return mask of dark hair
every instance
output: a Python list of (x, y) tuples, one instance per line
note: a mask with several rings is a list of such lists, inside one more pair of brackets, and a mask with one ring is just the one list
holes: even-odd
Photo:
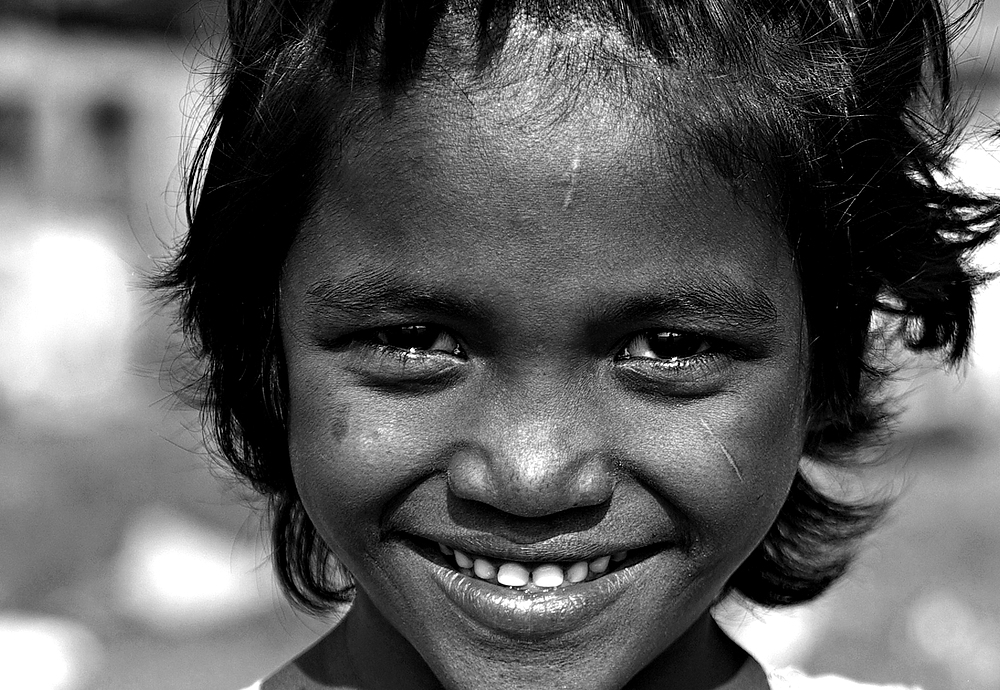
[[(871, 356), (877, 343), (901, 345), (913, 351), (939, 351), (951, 363), (965, 355), (972, 327), (972, 292), (984, 278), (968, 265), (969, 252), (996, 234), (1000, 210), (996, 200), (941, 183), (958, 130), (950, 90), (949, 28), (936, 0), (382, 0), (229, 0), (228, 49), (221, 62), (214, 114), (190, 170), (187, 191), (190, 230), (176, 259), (156, 284), (180, 303), (183, 328), (203, 366), (196, 383), (210, 440), (232, 468), (270, 501), (275, 564), (287, 592), (297, 604), (318, 611), (351, 598), (350, 576), (339, 568), (302, 507), (290, 470), (285, 424), (287, 387), (277, 313), (277, 287), (284, 257), (312, 201), (320, 168), (339, 142), (331, 124), (352, 114), (319, 103), (362, 83), (382, 95), (383, 106), (419, 80), (434, 78), (434, 52), (449, 42), (467, 47), (468, 70), (485, 78), (508, 42), (514, 20), (528, 20), (544, 31), (586, 26), (626, 39), (632, 57), (692, 74), (708, 107), (692, 115), (691, 134), (700, 155), (736, 184), (762, 165), (772, 192), (771, 210), (785, 227), (801, 280), (810, 339), (809, 421), (803, 456), (822, 463), (850, 463), (885, 421), (878, 385), (888, 374)], [(800, 471), (773, 527), (728, 583), (730, 588), (766, 605), (800, 603), (816, 596), (845, 571), (855, 543), (883, 514), (885, 502), (854, 502), (825, 495)]]

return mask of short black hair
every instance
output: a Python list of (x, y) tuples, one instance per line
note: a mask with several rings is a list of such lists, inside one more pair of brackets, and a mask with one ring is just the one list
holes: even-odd
[[(154, 282), (177, 303), (191, 350), (203, 364), (194, 385), (212, 446), (236, 472), (270, 501), (275, 566), (292, 601), (317, 612), (350, 599), (353, 587), (304, 511), (290, 469), (286, 425), (287, 383), (278, 321), (277, 290), (284, 257), (313, 201), (324, 160), (339, 144), (333, 119), (350, 120), (349, 108), (329, 108), (330, 94), (345, 94), (360, 84), (380, 95), (386, 108), (417, 82), (434, 79), (434, 57), (443, 45), (462, 44), (468, 70), (488, 81), (490, 68), (505, 49), (515, 22), (558, 34), (584, 27), (615, 36), (663, 73), (694, 74), (711, 109), (690, 128), (700, 155), (731, 181), (762, 167), (773, 195), (770, 210), (784, 227), (802, 286), (809, 342), (808, 428), (802, 456), (821, 463), (851, 464), (887, 421), (879, 388), (889, 372), (875, 363), (874, 349), (898, 345), (916, 352), (935, 351), (954, 364), (966, 354), (972, 327), (973, 290), (986, 278), (971, 267), (968, 255), (998, 232), (1000, 205), (996, 199), (942, 183), (962, 122), (951, 97), (950, 30), (939, 0), (233, 0), (229, 1), (227, 46), (218, 71), (213, 116), (188, 173), (188, 233), (177, 255)], [(855, 502), (826, 495), (800, 471), (773, 527), (728, 583), (728, 589), (765, 605), (795, 604), (814, 598), (845, 572), (858, 539), (874, 526), (887, 508), (884, 501)]]

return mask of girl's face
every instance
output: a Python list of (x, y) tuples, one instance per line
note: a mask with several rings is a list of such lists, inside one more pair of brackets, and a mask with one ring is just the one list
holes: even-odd
[(541, 118), (531, 80), (501, 97), (419, 88), (387, 114), (374, 116), (349, 137), (284, 265), (280, 307), (289, 386), (289, 443), (297, 489), (320, 534), (356, 578), (359, 596), (345, 625), (352, 657), (373, 654), (416, 685), (430, 675), (452, 688), (621, 687), (631, 679), (669, 673), (673, 679), (728, 673), (732, 650), (720, 643), (706, 613), (734, 571), (765, 534), (787, 495), (802, 449), (806, 338), (798, 280), (781, 229), (736, 199), (729, 184), (698, 160), (676, 132), (652, 129), (638, 114), (593, 96), (552, 118)]

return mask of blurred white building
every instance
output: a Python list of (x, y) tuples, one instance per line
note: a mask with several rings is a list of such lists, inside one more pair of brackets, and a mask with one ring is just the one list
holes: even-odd
[(180, 227), (178, 166), (188, 120), (184, 108), (191, 81), (184, 57), (193, 39), (152, 32), (124, 37), (93, 30), (59, 29), (0, 15), (0, 211), (4, 222), (0, 240), (0, 327), (6, 335), (0, 342), (0, 399), (20, 411), (34, 403), (88, 404), (91, 411), (124, 402), (121, 392), (129, 387), (130, 361), (144, 338), (138, 331), (148, 300), (140, 286), (152, 267), (151, 256), (162, 256)]

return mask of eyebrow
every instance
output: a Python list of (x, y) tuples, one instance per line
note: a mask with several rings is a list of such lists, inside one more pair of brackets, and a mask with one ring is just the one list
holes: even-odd
[(680, 285), (670, 286), (661, 293), (653, 292), (617, 302), (608, 310), (601, 312), (601, 316), (610, 321), (624, 322), (645, 320), (668, 314), (672, 317), (696, 321), (713, 320), (732, 327), (760, 329), (776, 328), (779, 312), (772, 299), (760, 288), (741, 286), (725, 278), (715, 277), (712, 283), (699, 283), (696, 287)]
[[(588, 311), (593, 323), (624, 323), (656, 319), (668, 315), (672, 318), (702, 322), (709, 320), (734, 328), (768, 329), (776, 327), (778, 310), (771, 298), (760, 288), (743, 286), (721, 276), (714, 276), (711, 283), (683, 283), (653, 286), (646, 292), (620, 299), (612, 295), (602, 295), (599, 306)], [(314, 313), (352, 317), (399, 312), (426, 314), (453, 314), (480, 321), (489, 321), (492, 311), (487, 301), (466, 296), (456, 296), (437, 286), (410, 280), (389, 271), (368, 271), (340, 278), (319, 280), (307, 289), (305, 300), (307, 307)]]
[(441, 313), (461, 314), (477, 319), (488, 319), (490, 309), (480, 301), (466, 297), (457, 297), (431, 285), (414, 282), (388, 272), (365, 272), (334, 280), (320, 280), (309, 287), (305, 296), (305, 302), (308, 308), (318, 314), (338, 314), (348, 316), (362, 316), (375, 313), (402, 312), (434, 314)]

